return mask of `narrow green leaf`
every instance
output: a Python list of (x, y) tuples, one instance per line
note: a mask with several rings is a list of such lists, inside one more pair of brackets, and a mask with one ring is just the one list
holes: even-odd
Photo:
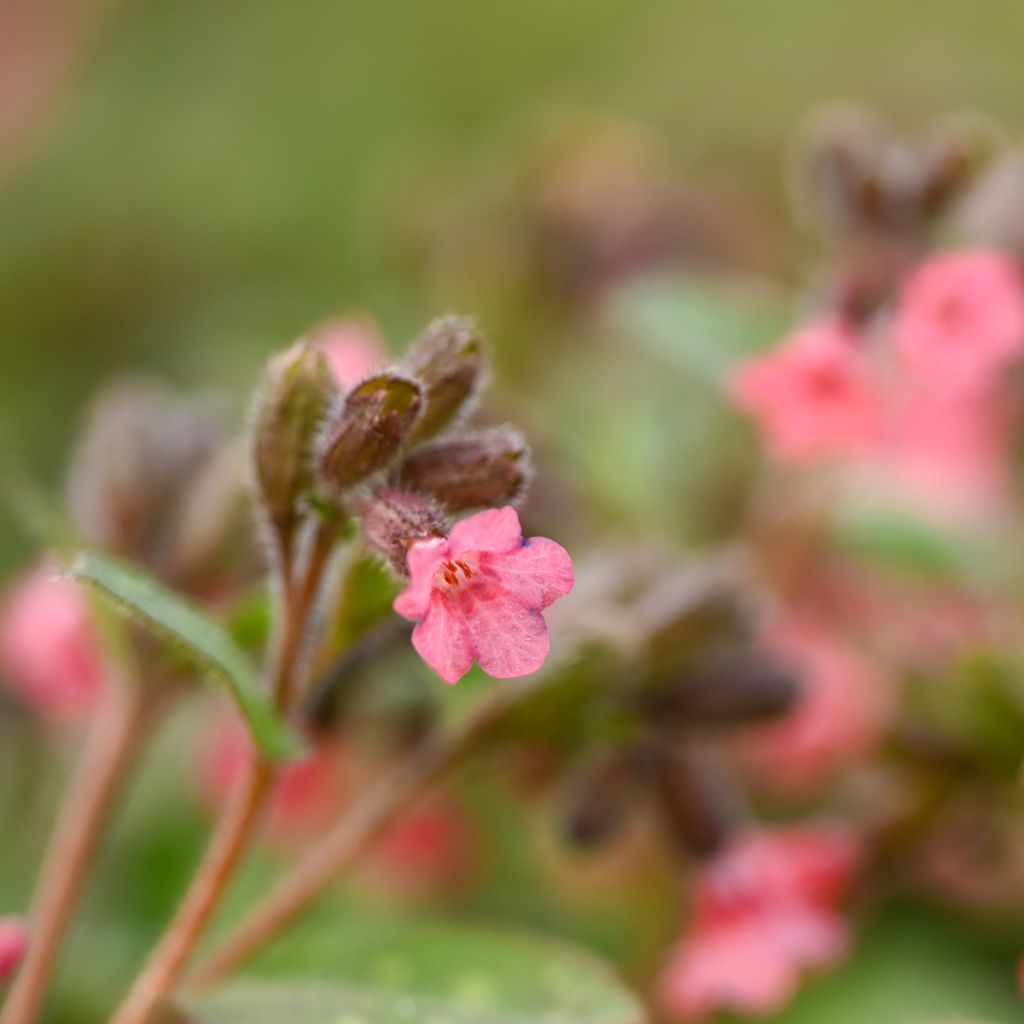
[(140, 566), (96, 553), (78, 554), (68, 571), (68, 576), (94, 588), (124, 613), (139, 620), (157, 635), (181, 647), (199, 667), (225, 686), (248, 724), (254, 741), (265, 754), (278, 760), (293, 756), (302, 749), (301, 742), (276, 715), (249, 660), (224, 630), (201, 610), (180, 595), (170, 591)]

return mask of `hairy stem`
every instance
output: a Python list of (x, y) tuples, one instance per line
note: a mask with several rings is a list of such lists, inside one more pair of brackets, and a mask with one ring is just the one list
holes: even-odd
[(151, 713), (160, 699), (139, 687), (114, 683), (108, 685), (95, 717), (83, 751), (65, 795), (43, 863), (30, 913), (30, 944), (0, 1017), (0, 1024), (30, 1024), (37, 1018), (62, 950), (104, 828), (146, 732)]
[[(148, 959), (111, 1024), (147, 1024), (156, 1009), (175, 989), (194, 951), (204, 935), (242, 861), (275, 781), (275, 766), (258, 752), (252, 759), (243, 785), (235, 792), (210, 841), (207, 850), (172, 921)], [(318, 530), (304, 574), (299, 582), (284, 580), (283, 626), (271, 686), (275, 707), (281, 712), (288, 712), (299, 689), (300, 664), (309, 621), (330, 557), (336, 531), (326, 526)]]
[(327, 836), (317, 843), (227, 935), (194, 977), (196, 989), (209, 988), (246, 963), (300, 917), (348, 866), (369, 848), (432, 783), (464, 758), (505, 714), (536, 690), (536, 684), (517, 682), (503, 685), (453, 733), (425, 744), (413, 752), (352, 808)]

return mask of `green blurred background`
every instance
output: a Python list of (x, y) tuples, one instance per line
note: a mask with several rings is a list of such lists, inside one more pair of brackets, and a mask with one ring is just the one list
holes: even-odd
[[(1024, 110), (1019, 56), (1024, 9), (1012, 0), (966, 4), (945, 0), (898, 3), (744, 0), (662, 3), (615, 0), (394, 3), (305, 2), (299, 5), (220, 2), (51, 3), (7, 0), (8, 13), (45, 10), (64, 49), (63, 82), (55, 98), (42, 97), (35, 121), (0, 154), (0, 424), (6, 454), (43, 482), (55, 483), (77, 412), (96, 383), (114, 369), (154, 368), (182, 384), (239, 390), (267, 353), (325, 316), (351, 309), (367, 309), (380, 319), (397, 348), (428, 318), (450, 307), (480, 314), (503, 359), (513, 362), (521, 327), (514, 316), (491, 315), (478, 277), (436, 272), (467, 234), (499, 246), (510, 223), (492, 215), (539, 148), (582, 117), (622, 117), (653, 133), (680, 174), (748, 195), (767, 217), (785, 223), (782, 164), (791, 132), (814, 104), (837, 97), (862, 97), (903, 123), (953, 109), (979, 109), (1015, 129)], [(27, 548), (5, 511), (0, 520), (0, 569), (10, 569)], [(529, 357), (512, 380), (521, 391), (544, 366)], [(25, 86), (9, 72), (0, 81), (9, 106)]]

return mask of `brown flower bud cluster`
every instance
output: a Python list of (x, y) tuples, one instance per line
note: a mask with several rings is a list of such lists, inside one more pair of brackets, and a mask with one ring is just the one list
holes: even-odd
[(407, 547), (418, 539), (446, 535), (446, 514), (513, 504), (524, 495), (530, 472), (529, 450), (521, 435), (509, 428), (470, 429), (466, 424), (486, 380), (485, 342), (471, 320), (451, 315), (433, 322), (398, 363), (370, 375), (346, 392), (337, 382), (316, 342), (301, 341), (269, 362), (253, 412), (252, 451), (260, 509), (287, 560), (305, 522), (316, 516), (360, 519), (366, 541), (404, 575)]

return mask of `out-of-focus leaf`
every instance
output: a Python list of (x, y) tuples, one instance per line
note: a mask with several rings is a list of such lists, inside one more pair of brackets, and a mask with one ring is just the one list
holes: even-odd
[(302, 927), (257, 965), (258, 977), (246, 977), (190, 1004), (186, 1009), (199, 1024), (269, 1024), (291, 1019), (309, 1024), (532, 1024), (640, 1024), (644, 1015), (637, 1001), (598, 957), (568, 943), (529, 934), (422, 921), (360, 920), (360, 928), (346, 928), (339, 920), (326, 927), (322, 918)]
[(183, 649), (195, 664), (225, 686), (249, 726), (254, 742), (269, 756), (280, 759), (292, 756), (301, 750), (301, 742), (274, 713), (251, 663), (226, 632), (200, 609), (181, 596), (167, 589), (142, 567), (95, 553), (79, 554), (68, 570), (68, 575), (96, 589), (124, 613), (137, 619), (153, 632)]
[(611, 306), (613, 322), (651, 351), (664, 358), (686, 374), (715, 387), (730, 366), (744, 354), (767, 346), (780, 337), (786, 326), (786, 311), (782, 303), (770, 293), (694, 278), (650, 279), (624, 287)]

